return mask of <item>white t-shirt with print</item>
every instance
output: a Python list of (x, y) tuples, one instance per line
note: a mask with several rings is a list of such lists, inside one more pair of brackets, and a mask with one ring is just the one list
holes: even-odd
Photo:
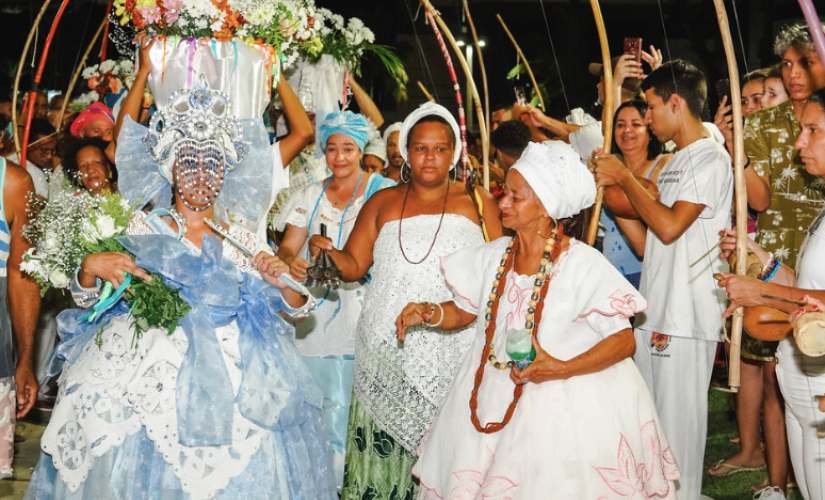
[[(802, 245), (798, 254), (796, 270), (797, 287), (804, 290), (825, 290), (825, 266), (821, 264), (825, 258), (825, 209), (823, 209), (808, 228), (808, 233)], [(801, 356), (802, 352), (797, 349), (792, 335), (779, 343), (778, 352), (779, 357)]]
[(718, 287), (712, 274), (728, 271), (728, 264), (718, 258), (718, 253), (711, 250), (719, 240), (718, 232), (730, 226), (730, 216), (733, 191), (733, 177), (730, 157), (723, 147), (712, 139), (706, 138), (697, 141), (675, 154), (662, 170), (657, 181), (661, 202), (670, 208), (679, 200), (706, 206), (698, 218), (674, 243), (666, 244), (648, 229), (640, 287), (642, 294), (649, 299), (649, 309), (637, 317), (636, 327), (642, 330), (680, 337), (721, 342), (722, 313), (726, 307), (726, 297), (724, 289)]

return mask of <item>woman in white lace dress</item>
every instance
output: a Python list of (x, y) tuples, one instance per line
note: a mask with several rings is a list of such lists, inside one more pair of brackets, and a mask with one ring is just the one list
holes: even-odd
[[(121, 193), (129, 200), (146, 184), (175, 191), (175, 208), (133, 213), (126, 235), (117, 239), (136, 259), (121, 253), (92, 254), (85, 259), (71, 285), (77, 305), (88, 308), (97, 301), (102, 280), (119, 286), (128, 274), (148, 280), (150, 272), (178, 290), (191, 307), (172, 334), (154, 327), (133, 342), (132, 319), (122, 301), (92, 323), (83, 319), (84, 310), (67, 310), (58, 318), (63, 341), (55, 351), (54, 368), (62, 370), (57, 403), (41, 442), (43, 452), (27, 492), (26, 499), (294, 499), (337, 499), (323, 421), (322, 396), (291, 341), (291, 328), (279, 315), (307, 315), (315, 300), (285, 287), (279, 276), (289, 270), (256, 235), (239, 226), (217, 222), (255, 256), (249, 258), (207, 226), (206, 220), (221, 220), (216, 201), (258, 194), (248, 201), (264, 199), (269, 184), (241, 187), (236, 180), (253, 172), (268, 172), (266, 132), (261, 122), (242, 123), (224, 112), (232, 107), (224, 94), (211, 90), (202, 74), (193, 88), (177, 91), (153, 118), (148, 129), (127, 120), (122, 131), (116, 160), (122, 171)], [(140, 179), (140, 186), (133, 185), (128, 179)], [(99, 329), (101, 344), (94, 343)]]
[[(378, 174), (371, 174), (362, 170), (362, 160), (371, 128), (363, 115), (347, 111), (328, 114), (320, 128), (321, 142), (324, 146), (327, 164), (332, 174), (329, 178), (305, 186), (292, 194), (274, 222), (276, 229), (285, 233), (277, 254), (290, 268), (291, 275), (298, 280), (305, 281), (310, 260), (308, 244), (311, 234), (320, 234), (322, 224), (326, 227), (327, 233), (335, 242), (336, 248), (343, 248), (351, 233), (358, 215), (365, 202), (380, 189), (395, 185), (395, 182)], [(367, 281), (366, 277), (354, 282), (342, 284), (334, 290), (327, 286), (309, 287), (318, 305), (308, 318), (295, 321), (296, 345), (305, 362), (324, 393), (324, 405), (328, 434), (333, 453), (337, 484), (340, 491), (343, 479), (346, 431), (351, 402), (355, 347), (355, 328), (363, 303), (363, 286)]]
[[(356, 330), (354, 396), (348, 429), (343, 499), (412, 497), (417, 488), (410, 473), (415, 460), (413, 453), (444, 399), (458, 365), (472, 342), (471, 330), (448, 336), (436, 328), (423, 328), (415, 341), (402, 346), (395, 340), (394, 319), (407, 302), (432, 296), (449, 297), (449, 292), (440, 275), (438, 259), (465, 246), (484, 241), (478, 213), (464, 185), (449, 180), (461, 152), (457, 144), (459, 130), (454, 118), (441, 106), (426, 104), (406, 118), (400, 137), (401, 150), (408, 164), (402, 177), (405, 183), (379, 191), (362, 208), (350, 238), (343, 250), (336, 249), (333, 240), (312, 236), (310, 245), (327, 251), (341, 270), (345, 281), (355, 281), (364, 277), (371, 268), (372, 281), (365, 288), (364, 307)], [(487, 194), (484, 213), (487, 227), (493, 237), (498, 237), (502, 230), (495, 201)]]
[[(406, 345), (420, 335), (410, 325), (438, 324), (446, 330), (461, 329), (475, 322), (474, 344), (460, 368), (446, 400), (420, 448), (420, 458), (413, 471), (422, 484), (418, 500), (443, 499), (673, 499), (679, 473), (667, 443), (659, 427), (655, 405), (631, 357), (636, 343), (627, 318), (646, 308), (647, 302), (599, 252), (574, 238), (584, 236), (596, 191), (594, 180), (571, 147), (561, 142), (531, 143), (508, 173), (501, 209), (505, 226), (516, 230), (517, 236), (472, 246), (440, 259), (444, 277), (455, 295), (444, 300), (437, 296), (428, 303), (408, 304), (397, 321), (398, 337)], [(518, 335), (523, 344), (512, 346)]]

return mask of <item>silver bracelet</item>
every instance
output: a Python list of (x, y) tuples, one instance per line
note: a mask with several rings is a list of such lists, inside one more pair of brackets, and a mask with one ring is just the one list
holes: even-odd
[(79, 267), (75, 273), (70, 289), (73, 299), (78, 307), (83, 309), (87, 309), (93, 306), (97, 301), (99, 297), (102, 284), (100, 278), (95, 277), (95, 284), (94, 288), (83, 288), (79, 283), (77, 275), (79, 271)]
[(434, 306), (438, 307), (440, 311), (440, 317), (438, 322), (434, 324), (430, 324), (431, 327), (437, 327), (443, 322), (444, 316), (444, 312), (443, 308), (440, 303), (436, 303), (436, 304), (431, 303), (431, 306), (434, 311)]
[(290, 308), (290, 310), (284, 311), (291, 317), (297, 319), (303, 319), (309, 316), (313, 311), (316, 307), (317, 304), (314, 296), (310, 294), (306, 295), (307, 299), (304, 305), (296, 309)]

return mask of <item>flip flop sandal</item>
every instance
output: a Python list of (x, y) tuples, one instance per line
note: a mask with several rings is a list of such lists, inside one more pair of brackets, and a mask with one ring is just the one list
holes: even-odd
[[(742, 472), (749, 472), (762, 471), (766, 469), (766, 466), (756, 467), (743, 467), (730, 464), (725, 462), (726, 459), (721, 459), (712, 467), (706, 472), (714, 477), (724, 477), (736, 474)], [(714, 473), (713, 471), (726, 467), (727, 472), (722, 472)]]

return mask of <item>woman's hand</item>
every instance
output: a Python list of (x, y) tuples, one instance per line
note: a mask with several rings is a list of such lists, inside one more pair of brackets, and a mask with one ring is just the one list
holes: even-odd
[(309, 248), (311, 256), (316, 256), (320, 250), (329, 251), (333, 250), (334, 246), (332, 240), (329, 238), (323, 237), (319, 235), (313, 235), (309, 241)]
[(566, 362), (556, 359), (543, 350), (536, 337), (537, 336), (531, 336), (533, 348), (536, 350), (536, 359), (526, 368), (522, 371), (515, 365), (510, 372), (510, 378), (517, 386), (528, 382), (536, 383), (540, 383), (552, 380), (566, 379), (567, 375)]
[(261, 273), (263, 280), (281, 290), (287, 289), (287, 285), (282, 281), (278, 277), (282, 274), (289, 272), (289, 267), (277, 257), (261, 251), (255, 257), (252, 261), (253, 266)]
[(88, 255), (83, 262), (78, 273), (78, 280), (80, 285), (85, 288), (94, 288), (95, 278), (99, 278), (102, 280), (109, 281), (116, 290), (123, 282), (127, 273), (147, 281), (152, 281), (151, 276), (143, 269), (138, 267), (129, 255), (118, 252), (106, 252)]
[(643, 79), (645, 76), (640, 63), (637, 63), (633, 54), (623, 54), (618, 60), (614, 69), (614, 86), (621, 86), (626, 79), (631, 78)]
[[(721, 239), (719, 245), (721, 251), (719, 257), (722, 260), (727, 260), (736, 251), (736, 241), (737, 241), (735, 229), (724, 229), (718, 233)], [(747, 238), (747, 248), (749, 252), (756, 254), (759, 258), (763, 265), (766, 264), (770, 256), (757, 244), (750, 238)]]
[(733, 118), (731, 113), (732, 107), (727, 102), (727, 96), (723, 96), (722, 100), (720, 103), (714, 118), (714, 123), (723, 135), (727, 144), (732, 144), (732, 122)]
[(662, 65), (663, 61), (661, 50), (657, 49), (652, 45), (650, 45), (650, 53), (642, 50), (642, 59), (650, 65), (651, 71), (655, 71), (657, 69)]
[(722, 279), (718, 281), (718, 286), (726, 288), (727, 294), (731, 302), (729, 306), (724, 312), (722, 316), (726, 318), (730, 317), (739, 306), (749, 307), (765, 305), (765, 300), (761, 296), (765, 283), (754, 278), (728, 273), (721, 273)]
[(399, 341), (405, 341), (406, 329), (411, 326), (418, 325), (431, 322), (432, 316), (432, 306), (428, 303), (408, 303), (401, 312), (396, 320), (397, 337)]
[(143, 73), (148, 75), (151, 71), (151, 60), (149, 54), (150, 49), (154, 43), (156, 39), (150, 36), (147, 33), (143, 32), (136, 36), (133, 42), (137, 46), (139, 53), (139, 65), (138, 72)]
[(810, 312), (825, 312), (825, 303), (808, 295), (805, 295), (802, 300), (806, 305), (798, 309), (792, 314), (789, 316), (789, 320), (792, 326), (796, 328), (796, 323), (803, 314)]
[(284, 259), (284, 261), (288, 266), (290, 275), (296, 280), (302, 282), (307, 279), (307, 270), (310, 264), (304, 259), (299, 257), (295, 257), (291, 259)]

